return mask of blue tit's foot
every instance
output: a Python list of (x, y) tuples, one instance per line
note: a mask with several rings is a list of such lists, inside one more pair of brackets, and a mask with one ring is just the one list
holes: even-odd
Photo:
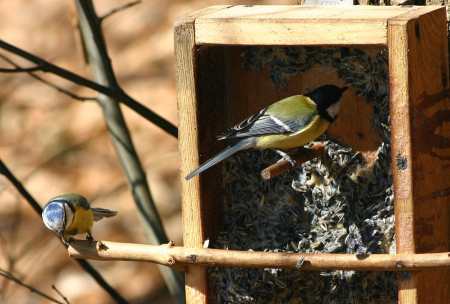
[(296, 162), (292, 157), (291, 159), (290, 155), (283, 151), (279, 150), (275, 150), (275, 152), (276, 152), (282, 157), (279, 161), (285, 160), (290, 163), (292, 167), (294, 167), (298, 164)]
[(69, 241), (67, 240), (63, 237), (62, 236), (61, 240), (65, 247), (69, 247)]
[(100, 241), (96, 241), (93, 237), (91, 232), (90, 231), (86, 233), (86, 240), (92, 243), (96, 242), (97, 247), (95, 247), (99, 250), (105, 250), (109, 248), (106, 245)]
[(69, 247), (71, 242), (74, 240), (72, 237), (68, 237), (67, 239), (63, 236), (61, 236), (61, 240), (64, 245), (64, 246)]

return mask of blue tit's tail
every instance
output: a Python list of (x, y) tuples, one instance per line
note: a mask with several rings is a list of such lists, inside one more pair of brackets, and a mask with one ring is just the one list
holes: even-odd
[(193, 171), (188, 175), (185, 178), (187, 181), (193, 177), (198, 175), (213, 166), (225, 159), (242, 150), (251, 148), (255, 146), (255, 142), (254, 138), (247, 138), (249, 139), (244, 139), (240, 141), (233, 145), (227, 147), (217, 155), (203, 163), (200, 167)]
[(116, 215), (117, 215), (118, 212), (113, 210), (102, 208), (91, 208), (92, 211), (94, 216), (94, 221), (98, 221), (104, 218), (108, 217), (112, 217)]

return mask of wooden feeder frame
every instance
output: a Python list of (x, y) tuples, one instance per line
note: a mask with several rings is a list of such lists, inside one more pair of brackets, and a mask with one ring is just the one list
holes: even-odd
[[(442, 252), (449, 251), (449, 207), (450, 181), (448, 168), (450, 151), (449, 139), (435, 134), (449, 133), (445, 121), (450, 119), (448, 112), (444, 114), (450, 107), (447, 103), (448, 77), (447, 24), (445, 7), (430, 6), (420, 7), (374, 7), (366, 6), (344, 7), (254, 6), (213, 6), (179, 19), (175, 27), (175, 41), (177, 84), (177, 95), (179, 111), (179, 144), (182, 165), (181, 173), (183, 177), (211, 154), (204, 142), (214, 140), (214, 134), (208, 134), (213, 139), (204, 139), (206, 128), (215, 121), (202, 114), (209, 109), (207, 104), (199, 102), (199, 86), (201, 73), (198, 69), (198, 47), (204, 45), (256, 45), (265, 46), (278, 45), (305, 46), (317, 45), (346, 46), (379, 45), (387, 47), (389, 55), (389, 90), (392, 152), (392, 171), (394, 183), (396, 246), (398, 254)], [(201, 176), (188, 181), (182, 180), (182, 204), (185, 247), (201, 248), (211, 229), (211, 222), (216, 216), (210, 202), (217, 199), (215, 181)], [(446, 269), (421, 271), (399, 278), (399, 304), (423, 303), (450, 303), (450, 270)], [(186, 303), (208, 303), (206, 267), (194, 265), (186, 270)]]

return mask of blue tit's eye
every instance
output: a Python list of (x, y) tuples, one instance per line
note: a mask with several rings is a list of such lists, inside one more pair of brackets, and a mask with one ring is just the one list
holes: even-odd
[(51, 230), (59, 233), (63, 231), (64, 230), (65, 220), (65, 213), (63, 203), (59, 202), (50, 202), (44, 209), (42, 215), (43, 221), (46, 227)]

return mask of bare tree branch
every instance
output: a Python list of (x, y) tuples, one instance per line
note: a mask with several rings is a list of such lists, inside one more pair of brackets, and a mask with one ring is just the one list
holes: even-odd
[(69, 300), (64, 295), (59, 289), (57, 289), (55, 285), (52, 285), (52, 289), (61, 297), (66, 304), (70, 304)]
[(133, 1), (125, 4), (121, 6), (114, 8), (107, 13), (102, 16), (99, 17), (100, 22), (101, 22), (112, 15), (122, 11), (130, 8), (142, 2), (141, 0), (136, 0), (138, 1)]
[[(129, 130), (118, 103), (116, 99), (103, 95), (99, 95), (98, 102), (103, 111), (104, 117), (119, 159), (126, 177), (136, 205), (144, 225), (148, 237), (151, 242), (155, 244), (167, 243), (168, 239), (163, 227), (158, 211), (156, 208), (148, 183), (147, 178), (134, 146)], [(81, 31), (89, 63), (96, 78), (97, 83), (104, 85), (115, 90), (120, 90), (107, 50), (107, 48), (100, 25), (100, 21), (97, 16), (92, 1), (88, 0), (77, 0), (76, 5), (79, 17), (79, 27)], [(178, 297), (180, 302), (184, 302), (184, 284), (181, 276), (172, 269), (161, 267), (160, 269), (167, 286), (172, 294)]]
[(99, 84), (74, 73), (68, 70), (55, 65), (22, 49), (10, 44), (5, 41), (0, 39), (0, 48), (36, 64), (41, 66), (43, 72), (48, 72), (56, 75), (62, 78), (82, 86), (87, 87), (117, 100), (125, 105), (149, 121), (153, 123), (174, 137), (178, 137), (178, 130), (172, 123), (162, 117), (143, 105), (131, 97), (119, 87), (117, 88), (110, 88)]
[(30, 67), (26, 68), (22, 67), (13, 68), (0, 68), (0, 73), (16, 73), (29, 72), (40, 71), (41, 69), (41, 67), (40, 66), (36, 66), (34, 67)]
[(1, 269), (0, 270), (0, 276), (1, 276), (27, 289), (31, 292), (36, 294), (54, 303), (61, 304), (67, 304), (67, 302), (62, 302), (51, 296), (28, 284), (25, 283), (21, 280), (8, 271)]
[(4, 175), (7, 178), (20, 194), (28, 203), (35, 211), (40, 216), (42, 212), (42, 209), (38, 202), (37, 202), (25, 188), (22, 184), (14, 175), (9, 169), (4, 162), (0, 158), (0, 174)]
[[(33, 78), (56, 90), (57, 91), (70, 97), (73, 99), (80, 101), (95, 101), (97, 97), (90, 97), (80, 96), (73, 93), (66, 89), (61, 87), (37, 75), (31, 71), (30, 70), (26, 70), (9, 58), (2, 54), (0, 54), (0, 58), (12, 65), (16, 67), (16, 70), (22, 70), (22, 71), (27, 73)], [(39, 70), (42, 70), (40, 66), (39, 65)], [(0, 72), (2, 72), (1, 69)]]
[(150, 245), (102, 241), (97, 243), (83, 240), (72, 241), (68, 249), (69, 255), (75, 258), (84, 258), (98, 260), (145, 261), (174, 267), (185, 268), (191, 265), (214, 267), (271, 268), (295, 269), (305, 271), (346, 270), (365, 271), (416, 271), (426, 269), (440, 269), (450, 267), (450, 257), (449, 252), (418, 254), (372, 254), (361, 257), (355, 254), (313, 253), (266, 252), (258, 251), (244, 251), (220, 249), (190, 248), (175, 246), (171, 243), (163, 245)]
[[(9, 169), (4, 162), (0, 158), (0, 174), (4, 175), (11, 183), (21, 195), (36, 212), (40, 216), (42, 212), (42, 208), (39, 204), (25, 188), (22, 184)], [(77, 262), (86, 272), (90, 274), (93, 278), (117, 303), (124, 304), (128, 303), (113, 287), (108, 284), (101, 274), (97, 272), (93, 266), (86, 261), (79, 259)]]

